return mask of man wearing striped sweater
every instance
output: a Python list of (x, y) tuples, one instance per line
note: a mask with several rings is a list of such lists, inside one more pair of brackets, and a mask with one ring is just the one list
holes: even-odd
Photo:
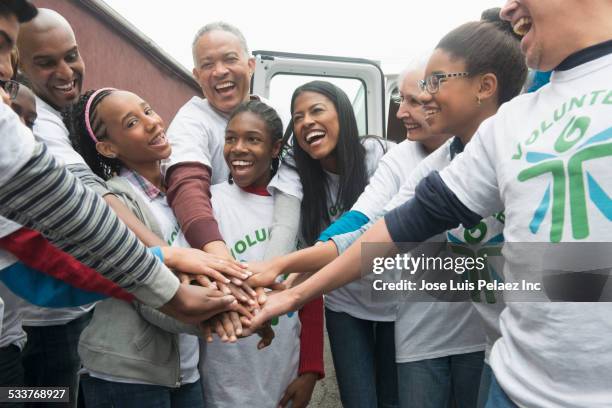
[[(8, 99), (4, 91), (0, 89), (0, 95), (5, 103), (0, 103), (0, 132), (5, 140), (0, 151), (0, 215), (41, 232), (51, 243), (134, 295), (140, 301), (165, 312), (183, 321), (196, 323), (235, 306), (235, 299), (231, 296), (224, 296), (219, 292), (200, 287), (181, 285), (176, 277), (145, 248), (94, 192), (86, 188), (72, 175), (53, 159), (42, 144), (36, 142), (29, 129), (22, 125), (6, 103)], [(27, 21), (35, 16), (36, 10), (27, 0), (7, 0), (0, 5), (0, 77), (5, 82), (10, 76), (4, 65), (16, 41), (20, 23)]]

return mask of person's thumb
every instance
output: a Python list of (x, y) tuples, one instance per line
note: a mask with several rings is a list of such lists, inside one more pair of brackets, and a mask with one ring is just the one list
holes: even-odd
[(261, 326), (269, 320), (268, 315), (268, 314), (264, 308), (257, 312), (251, 321), (251, 324), (249, 328), (253, 332), (260, 328)]
[(200, 320), (207, 320), (216, 315), (223, 312), (232, 310), (234, 305), (238, 306), (237, 305), (237, 301), (234, 296), (230, 295), (225, 295), (221, 293), (221, 297), (216, 294), (211, 296), (207, 295), (200, 304), (196, 306), (194, 312), (198, 313), (201, 316), (198, 316)]

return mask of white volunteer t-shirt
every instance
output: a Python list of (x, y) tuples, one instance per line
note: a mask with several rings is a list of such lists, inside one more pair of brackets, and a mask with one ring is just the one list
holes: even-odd
[(69, 138), (69, 133), (62, 119), (61, 113), (36, 95), (36, 102), (37, 118), (34, 124), (33, 131), (36, 138), (45, 143), (49, 151), (59, 163), (64, 165), (81, 164), (86, 165), (84, 160), (74, 149)]
[[(275, 338), (271, 345), (261, 350), (256, 349), (260, 338), (256, 335), (241, 339), (236, 344), (222, 344), (216, 336), (212, 343), (201, 342), (202, 350), (202, 362), (200, 366), (206, 407), (215, 408), (253, 407), (262, 408), (276, 408), (286, 388), (297, 376), (299, 364), (301, 326), (297, 312), (291, 312), (272, 321)], [(235, 185), (226, 182), (212, 186), (212, 202), (214, 214), (219, 223), (220, 231), (235, 258), (243, 261), (262, 260), (269, 240), (269, 232), (272, 224), (274, 200), (272, 196), (262, 196), (246, 192)]]
[[(154, 216), (157, 223), (163, 236), (164, 241), (170, 246), (189, 248), (190, 247), (185, 238), (176, 219), (172, 210), (168, 204), (165, 195), (158, 195), (152, 200), (133, 179), (128, 177), (123, 178), (130, 183), (136, 195), (140, 198), (142, 202), (146, 203), (150, 212)], [(197, 381), (200, 377), (198, 369), (199, 357), (199, 346), (197, 336), (182, 333), (178, 334), (179, 344), (180, 366), (180, 378), (181, 384), (189, 384)], [(136, 384), (151, 384), (144, 381), (137, 381), (132, 379), (109, 375), (92, 371), (88, 371), (91, 376), (109, 381)]]
[(179, 110), (168, 128), (167, 133), (172, 148), (172, 152), (167, 167), (183, 162), (196, 162), (204, 164), (213, 170), (211, 184), (217, 184), (228, 180), (229, 170), (223, 156), (223, 150), (227, 120), (227, 116), (212, 108), (208, 100), (195, 95), (184, 105)]
[(370, 220), (375, 219), (382, 214), (384, 208), (391, 198), (395, 195), (411, 173), (421, 160), (427, 157), (427, 153), (421, 144), (413, 141), (405, 140), (388, 151), (380, 160), (368, 184), (365, 189), (351, 209), (353, 211), (358, 211), (366, 215)]
[[(476, 213), (486, 216), (505, 208), (506, 217), (504, 231), (506, 242), (612, 242), (612, 219), (610, 199), (612, 195), (612, 143), (612, 55), (607, 55), (566, 71), (553, 73), (549, 84), (534, 93), (523, 95), (503, 105), (497, 115), (484, 122), (463, 154), (441, 173), (442, 178), (463, 204)], [(513, 401), (524, 407), (609, 407), (612, 401), (612, 324), (610, 303), (512, 303), (506, 295), (507, 305), (500, 318), (502, 337), (493, 347), (490, 362), (499, 383)], [(505, 266), (504, 275), (516, 277), (523, 271), (514, 264), (520, 261), (504, 248)], [(566, 254), (578, 259), (581, 253)]]
[[(470, 302), (441, 302), (437, 301), (427, 302), (420, 301), (416, 302), (412, 301), (405, 295), (398, 307), (395, 328), (396, 362), (404, 363), (485, 350), (485, 335), (481, 321), (476, 310)], [(418, 164), (392, 200), (388, 202), (384, 209), (385, 213), (402, 204), (414, 196), (414, 191), (420, 180), (428, 175), (431, 171), (443, 169), (451, 162), (450, 149), (452, 138)], [(444, 234), (435, 237), (432, 241), (444, 240)]]
[[(479, 272), (478, 279), (485, 279), (491, 282), (503, 282), (503, 257), (500, 252), (503, 241), (504, 214), (501, 212), (485, 219), (471, 229), (466, 229), (461, 226), (446, 233), (448, 243), (447, 252), (444, 256), (451, 256), (455, 255), (464, 256), (465, 251), (469, 251), (473, 257), (482, 257), (487, 256), (487, 269)], [(490, 354), (494, 343), (501, 335), (499, 324), (499, 317), (505, 306), (502, 292), (481, 290), (472, 304), (480, 316), (486, 339), (485, 362), (489, 363)], [(461, 247), (461, 251), (455, 250), (456, 246)]]
[[(211, 185), (228, 181), (229, 169), (223, 156), (223, 150), (228, 116), (214, 109), (210, 104), (208, 100), (195, 95), (178, 111), (167, 131), (168, 137), (172, 147), (172, 153), (164, 168), (168, 168), (182, 162), (196, 162), (204, 164), (212, 169)], [(301, 198), (301, 186), (298, 175), (291, 167), (281, 165), (276, 175), (287, 181), (280, 186), (279, 191)], [(276, 109), (285, 125), (287, 123), (280, 110)], [(268, 101), (260, 97), (261, 101), (269, 105)]]
[(60, 325), (68, 323), (80, 317), (91, 310), (95, 305), (95, 303), (89, 305), (83, 306), (64, 308), (47, 308), (36, 306), (24, 301), (22, 308), (22, 312), (23, 326), (29, 326), (42, 327)]
[[(335, 312), (342, 312), (363, 320), (380, 321), (395, 321), (396, 303), (391, 301), (387, 302), (369, 299), (372, 275), (370, 275), (339, 288), (325, 295), (325, 307)], [(391, 152), (398, 148), (394, 143), (380, 139), (370, 138), (364, 138), (363, 143), (366, 150), (366, 164), (368, 178), (375, 173), (378, 164), (387, 152)], [(347, 209), (337, 208), (334, 204), (337, 200), (337, 195), (339, 188), (339, 176), (326, 171), (327, 177), (327, 185), (328, 203), (332, 203), (329, 209), (329, 215), (332, 222), (342, 215)], [(365, 200), (363, 206), (375, 204), (377, 199)]]

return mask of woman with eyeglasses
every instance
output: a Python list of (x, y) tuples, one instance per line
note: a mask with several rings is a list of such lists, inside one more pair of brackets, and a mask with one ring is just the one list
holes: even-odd
[[(494, 115), (501, 105), (519, 94), (526, 78), (527, 70), (517, 37), (513, 34), (510, 24), (499, 19), (499, 8), (485, 11), (481, 21), (464, 24), (442, 38), (428, 62), (424, 79), (419, 81), (421, 92), (419, 96), (429, 124), (435, 132), (446, 132), (456, 135), (448, 144), (432, 155), (411, 176), (411, 180), (386, 209), (390, 210), (413, 196), (417, 183), (432, 171), (445, 169), (470, 140), (484, 120)], [(422, 362), (408, 362), (399, 366), (400, 379), (406, 386), (405, 392), (400, 394), (402, 406), (443, 407), (451, 395), (458, 407), (483, 407), (487, 397), (491, 373), (488, 361), (493, 343), (501, 336), (498, 319), (505, 305), (499, 293), (482, 290), (471, 300), (480, 317), (487, 336), (483, 367), (482, 353), (479, 362), (475, 354), (457, 354)], [(469, 229), (459, 227), (446, 232), (448, 246), (445, 255), (456, 256), (460, 253), (498, 253), (503, 239), (504, 214), (499, 212)], [(412, 305), (405, 303), (400, 309), (396, 323), (398, 327), (396, 339), (398, 350), (419, 347), (414, 341), (415, 335), (447, 322), (442, 315), (426, 322), (415, 322)], [(488, 280), (500, 279), (503, 262), (500, 256), (490, 256), (485, 270), (478, 277)], [(424, 377), (433, 380), (437, 377), (441, 386), (436, 394), (421, 387)], [(453, 337), (467, 334), (461, 324), (446, 326), (447, 335)], [(453, 303), (452, 307), (461, 308), (461, 303)], [(480, 383), (478, 372), (483, 369)], [(438, 338), (431, 347), (442, 339)], [(429, 377), (422, 374), (429, 371)]]
[[(420, 163), (398, 194), (379, 214), (377, 218), (413, 196), (415, 187), (419, 181), (433, 170), (440, 170), (448, 165), (457, 153), (461, 152), (481, 123), (496, 112), (500, 105), (518, 94), (524, 82), (527, 70), (516, 38), (509, 25), (498, 19), (499, 8), (483, 12), (483, 20), (465, 24), (452, 31), (441, 40), (428, 63), (424, 79), (419, 84), (422, 91), (419, 97), (433, 133), (449, 133), (456, 136)], [(399, 363), (400, 403), (402, 407), (446, 407), (452, 395), (458, 407), (473, 407), (478, 403), (479, 375), (451, 378), (461, 364), (475, 365), (471, 372), (480, 373), (483, 361), (455, 361), (451, 355), (436, 359), (435, 352), (428, 361)], [(283, 311), (292, 309), (315, 293), (324, 293), (360, 275), (360, 251), (351, 251), (301, 284), (269, 299), (257, 321), (263, 321)], [(396, 351), (398, 355), (425, 347), (440, 347), (445, 339), (461, 334), (461, 320), (452, 325), (442, 323), (444, 315), (422, 320), (414, 312), (414, 304), (405, 303), (399, 310), (396, 322)], [(331, 237), (335, 244), (329, 242), (302, 252), (300, 261), (312, 269), (323, 266), (336, 256), (336, 247), (341, 253), (372, 224), (350, 234)], [(503, 214), (486, 220), (479, 231), (487, 231), (475, 237), (476, 231), (458, 229), (446, 232), (447, 237), (461, 247), (473, 242), (472, 250), (499, 240), (503, 224)], [(497, 323), (499, 312), (503, 306), (496, 298), (493, 307), (477, 307), (484, 319), (487, 335), (487, 353), (500, 332)], [(415, 341), (415, 336), (437, 331), (443, 336), (429, 336), (429, 343)], [(466, 351), (458, 350), (457, 355)]]

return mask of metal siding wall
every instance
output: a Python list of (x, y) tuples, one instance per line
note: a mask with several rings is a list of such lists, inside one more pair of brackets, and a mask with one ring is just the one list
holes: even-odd
[(86, 66), (84, 90), (94, 88), (110, 86), (131, 91), (137, 94), (150, 103), (168, 125), (180, 107), (194, 95), (198, 94), (193, 87), (185, 83), (180, 77), (173, 75), (164, 68), (155, 63), (148, 61), (151, 57), (88, 11), (67, 0), (33, 0), (37, 6), (55, 10), (64, 16), (70, 23), (74, 29), (78, 45)]

